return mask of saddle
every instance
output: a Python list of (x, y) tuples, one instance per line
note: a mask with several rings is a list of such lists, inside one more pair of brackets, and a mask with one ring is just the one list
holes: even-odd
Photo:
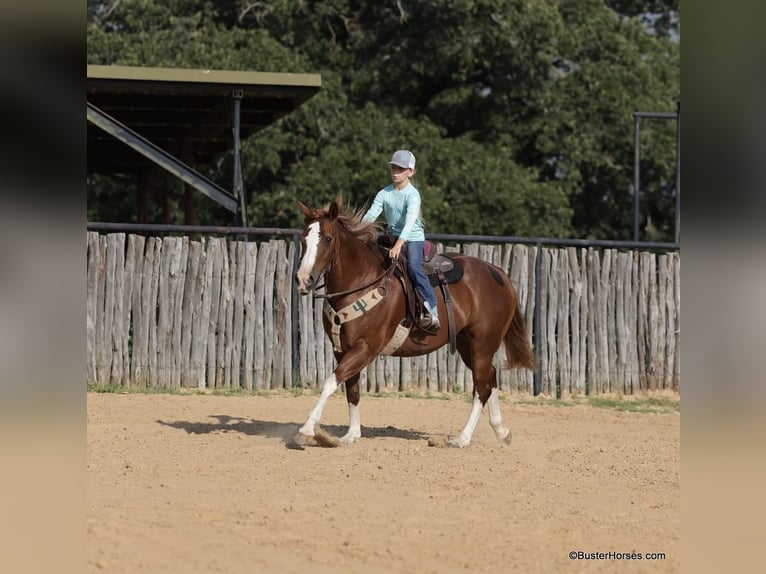
[[(440, 288), (443, 294), (448, 317), (448, 330), (450, 346), (450, 351), (453, 355), (456, 350), (456, 331), (453, 304), (448, 285), (460, 281), (463, 275), (463, 266), (451, 256), (459, 254), (451, 253), (435, 254), (436, 248), (426, 239), (425, 254), (423, 267), (431, 285)], [(412, 286), (406, 270), (406, 256), (402, 253), (396, 266), (394, 274), (401, 281), (407, 302), (408, 315), (402, 323), (413, 324), (416, 329), (432, 335), (437, 333), (420, 327), (414, 318), (419, 316), (422, 309), (423, 303)], [(388, 257), (388, 251), (393, 245), (395, 241), (391, 235), (383, 233), (378, 239), (378, 244), (386, 257)]]

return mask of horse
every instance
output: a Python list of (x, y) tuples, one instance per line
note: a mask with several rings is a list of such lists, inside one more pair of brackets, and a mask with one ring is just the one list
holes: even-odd
[[(392, 278), (393, 265), (378, 245), (379, 224), (362, 221), (364, 211), (345, 208), (340, 196), (322, 208), (314, 209), (298, 202), (305, 219), (301, 239), (302, 255), (296, 277), (299, 293), (306, 295), (314, 291), (320, 278), (324, 275), (326, 298), (323, 326), (327, 335), (333, 338), (337, 367), (323, 383), (321, 394), (305, 423), (294, 437), (295, 443), (301, 448), (307, 445), (331, 446), (318, 439), (323, 433), (318, 425), (330, 395), (344, 382), (349, 413), (348, 431), (339, 441), (345, 445), (361, 439), (359, 375), (384, 350), (407, 317), (405, 287)], [(462, 360), (472, 373), (473, 385), (471, 410), (466, 424), (459, 434), (447, 442), (448, 446), (461, 448), (469, 445), (485, 405), (489, 405), (489, 422), (500, 444), (511, 444), (511, 430), (503, 424), (498, 395), (497, 375), (492, 358), (503, 343), (509, 368), (535, 369), (535, 359), (515, 290), (510, 279), (503, 270), (479, 258), (449, 253), (450, 258), (463, 267), (463, 278), (449, 286), (452, 301), (456, 348)], [(390, 354), (394, 356), (418, 356), (432, 352), (447, 344), (449, 338), (447, 322), (442, 320), (442, 328), (436, 333), (420, 332), (415, 324), (405, 340)], [(444, 294), (436, 289), (439, 317), (447, 316)], [(339, 320), (345, 309), (347, 321)]]

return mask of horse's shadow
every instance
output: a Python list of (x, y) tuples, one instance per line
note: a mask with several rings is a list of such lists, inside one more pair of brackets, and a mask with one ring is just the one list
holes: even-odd
[[(266, 438), (277, 438), (288, 447), (294, 447), (294, 438), (301, 424), (272, 421), (267, 421), (224, 415), (209, 415), (217, 422), (181, 421), (170, 421), (156, 420), (158, 424), (183, 430), (190, 434), (200, 435), (216, 432), (236, 432), (251, 436), (258, 436)], [(392, 426), (380, 427), (362, 426), (362, 438), (375, 438), (384, 437), (408, 440), (428, 440), (429, 435), (421, 432), (408, 429), (400, 429)], [(340, 425), (321, 425), (324, 431), (334, 436), (339, 437), (346, 433), (347, 427)]]

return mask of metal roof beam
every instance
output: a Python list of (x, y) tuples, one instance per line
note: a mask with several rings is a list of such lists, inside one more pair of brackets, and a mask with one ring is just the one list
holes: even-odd
[(233, 213), (238, 213), (238, 198), (228, 192), (207, 178), (203, 176), (164, 150), (143, 137), (87, 101), (87, 120), (100, 128), (139, 153), (157, 164), (183, 181), (209, 197)]

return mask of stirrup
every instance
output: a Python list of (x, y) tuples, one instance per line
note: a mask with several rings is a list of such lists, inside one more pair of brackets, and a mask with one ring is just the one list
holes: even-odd
[(441, 326), (437, 317), (436, 319), (429, 313), (424, 313), (418, 321), (418, 327), (427, 333), (432, 334), (437, 334)]

